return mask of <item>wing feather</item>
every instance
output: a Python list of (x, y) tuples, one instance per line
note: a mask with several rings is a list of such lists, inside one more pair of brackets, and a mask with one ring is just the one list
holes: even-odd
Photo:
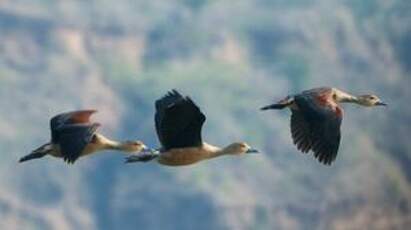
[(78, 111), (73, 111), (59, 114), (55, 116), (50, 120), (51, 138), (53, 143), (57, 143), (59, 141), (58, 130), (62, 128), (66, 125), (79, 124), (85, 124), (90, 123), (90, 119), (91, 115), (97, 112), (96, 110), (80, 110)]
[(205, 116), (194, 102), (188, 97), (183, 97), (177, 90), (172, 90), (167, 95), (156, 101), (155, 106), (156, 108), (155, 123), (157, 134), (164, 150), (175, 148), (179, 148), (201, 146), (202, 144), (201, 132), (203, 124), (206, 120)]
[(57, 131), (59, 135), (59, 143), (60, 148), (64, 161), (70, 163), (74, 163), (80, 156), (86, 146), (91, 142), (96, 131), (99, 126), (98, 122), (91, 124), (77, 124), (67, 125)]
[(339, 147), (341, 137), (340, 128), (342, 121), (341, 108), (337, 107), (339, 105), (326, 104), (330, 101), (321, 101), (321, 104), (318, 100), (319, 95), (312, 91), (295, 96), (294, 99), (298, 109), (293, 109), (292, 112), (291, 123), (292, 135), (294, 142), (299, 150), (303, 152), (307, 152), (311, 149), (314, 153), (315, 158), (320, 162), (324, 164), (330, 165), (336, 158)]

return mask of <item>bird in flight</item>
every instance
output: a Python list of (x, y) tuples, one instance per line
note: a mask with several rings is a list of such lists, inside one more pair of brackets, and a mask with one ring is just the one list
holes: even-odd
[(41, 158), (47, 155), (65, 159), (63, 160), (70, 164), (74, 163), (79, 157), (90, 155), (97, 152), (105, 150), (117, 150), (130, 153), (135, 152), (139, 152), (148, 149), (141, 141), (131, 141), (119, 142), (109, 139), (96, 131), (100, 124), (90, 122), (90, 116), (96, 112), (95, 110), (82, 110), (80, 111), (75, 111), (59, 114), (53, 117), (50, 122), (51, 136), (51, 141), (34, 150), (29, 154), (21, 158), (18, 162), (23, 162), (34, 159)]
[(261, 110), (281, 109), (288, 108), (291, 110), (291, 131), (293, 142), (302, 153), (307, 153), (311, 150), (318, 161), (326, 165), (331, 165), (336, 158), (339, 147), (341, 137), (340, 128), (343, 116), (343, 110), (338, 103), (354, 103), (365, 107), (382, 106), (387, 105), (374, 95), (366, 95), (354, 96), (335, 88), (327, 87), (322, 87), (304, 91), (299, 94), (288, 96), (274, 104), (263, 107)]
[(155, 114), (155, 126), (158, 138), (161, 144), (161, 148), (156, 152), (146, 152), (129, 156), (126, 160), (126, 163), (137, 162), (146, 162), (155, 159), (162, 165), (175, 166), (180, 166), (193, 164), (205, 160), (225, 155), (242, 155), (248, 153), (257, 153), (258, 151), (250, 147), (247, 143), (241, 142), (232, 143), (226, 147), (222, 148), (208, 144), (202, 141), (201, 130), (206, 118), (197, 105), (188, 97), (183, 97), (177, 90), (173, 90), (155, 102), (156, 113)]

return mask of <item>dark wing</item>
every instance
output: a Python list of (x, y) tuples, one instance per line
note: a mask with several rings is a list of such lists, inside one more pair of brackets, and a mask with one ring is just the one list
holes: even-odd
[(297, 146), (297, 148), (303, 152), (307, 152), (311, 149), (314, 153), (314, 155), (321, 163), (329, 165), (336, 159), (341, 137), (340, 130), (342, 119), (342, 110), (338, 106), (334, 108), (330, 105), (322, 103), (318, 101), (315, 94), (304, 94), (295, 96), (294, 100), (299, 110), (293, 110), (292, 115), (291, 123), (292, 134), (294, 142)]
[(183, 97), (180, 93), (175, 90), (173, 90), (162, 98), (156, 101), (155, 105), (156, 109), (155, 120), (156, 131), (164, 150), (175, 148), (193, 147), (202, 145), (202, 141), (201, 134), (202, 126), (206, 119), (204, 114), (200, 110), (198, 106), (188, 97)]
[(96, 112), (98, 112), (95, 110), (82, 110), (78, 111), (75, 111), (59, 114), (53, 117), (50, 121), (50, 126), (52, 139), (52, 143), (57, 143), (59, 138), (57, 130), (65, 126), (65, 125), (78, 124), (83, 124), (90, 123), (90, 116)]
[(296, 110), (292, 110), (291, 119), (291, 125), (290, 123), (292, 138), (294, 143), (297, 147), (297, 149), (304, 153), (307, 153), (311, 148), (311, 135), (310, 128), (304, 117), (300, 111)]
[(64, 160), (69, 163), (74, 163), (80, 156), (85, 147), (92, 141), (95, 131), (99, 126), (98, 122), (93, 124), (78, 124), (66, 125), (58, 130), (59, 142), (60, 149)]

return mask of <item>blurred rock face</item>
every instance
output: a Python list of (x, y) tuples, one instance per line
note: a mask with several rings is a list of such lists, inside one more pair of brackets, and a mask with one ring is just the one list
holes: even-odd
[[(411, 146), (408, 139), (410, 134), (410, 109), (406, 105), (410, 96), (408, 72), (411, 68), (409, 54), (409, 18), (403, 16), (405, 7), (403, 1), (378, 2), (372, 1), (254, 1), (248, 0), (236, 1), (114, 1), (56, 2), (19, 0), (0, 2), (0, 150), (0, 229), (133, 229), (137, 226), (146, 229), (303, 229), (360, 229), (364, 226), (374, 229), (402, 229), (410, 225)], [(258, 147), (265, 153), (255, 157), (221, 159), (179, 169), (160, 167), (154, 164), (123, 166), (123, 156), (113, 153), (97, 155), (69, 166), (51, 157), (16, 166), (18, 158), (49, 139), (48, 123), (50, 117), (59, 112), (91, 107), (100, 111), (93, 119), (103, 124), (102, 132), (116, 139), (140, 139), (153, 146), (158, 145), (153, 124), (154, 101), (171, 88), (177, 88), (193, 97), (207, 115), (203, 138), (213, 144), (224, 145), (235, 140), (244, 140)], [(376, 93), (391, 105), (388, 109), (365, 109), (346, 105), (341, 148), (334, 167), (322, 167), (311, 156), (299, 154), (291, 142), (288, 117), (283, 113), (258, 113), (258, 108), (289, 93), (321, 85), (337, 86), (355, 94)]]

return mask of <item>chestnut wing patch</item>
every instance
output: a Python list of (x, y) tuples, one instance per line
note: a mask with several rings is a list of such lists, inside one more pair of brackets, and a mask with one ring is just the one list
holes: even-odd
[(91, 115), (97, 112), (96, 110), (78, 110), (80, 111), (75, 111), (64, 113), (59, 114), (55, 116), (50, 120), (51, 138), (53, 143), (57, 143), (59, 138), (59, 134), (58, 130), (62, 128), (67, 125), (80, 124), (85, 124), (90, 123), (90, 119)]

